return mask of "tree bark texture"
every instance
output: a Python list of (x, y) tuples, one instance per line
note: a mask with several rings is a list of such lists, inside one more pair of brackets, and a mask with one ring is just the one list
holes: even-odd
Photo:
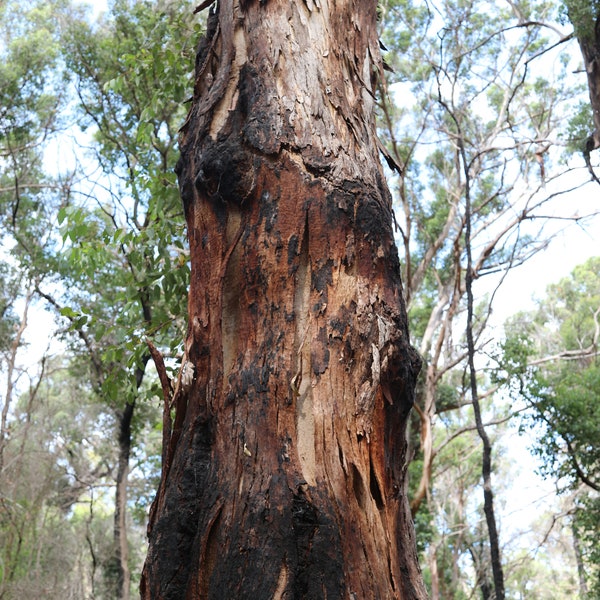
[(178, 174), (188, 227), (192, 270), (189, 299), (189, 323), (182, 369), (173, 397), (174, 420), (164, 459), (162, 478), (149, 521), (149, 550), (140, 587), (144, 599), (302, 598), (411, 599), (426, 597), (416, 556), (413, 526), (406, 495), (406, 424), (420, 361), (409, 343), (398, 258), (393, 236), (391, 202), (379, 160), (373, 114), (376, 79), (380, 74), (375, 1), (351, 0), (257, 1), (220, 0), (210, 11), (206, 34), (197, 53), (195, 97), (182, 133)]
[[(589, 27), (590, 32), (579, 36), (578, 40), (582, 55), (587, 76), (589, 94), (592, 109), (594, 130), (587, 142), (586, 152), (588, 153), (600, 147), (600, 13), (592, 15), (594, 19), (594, 24), (583, 24)], [(589, 11), (592, 13), (593, 9)]]

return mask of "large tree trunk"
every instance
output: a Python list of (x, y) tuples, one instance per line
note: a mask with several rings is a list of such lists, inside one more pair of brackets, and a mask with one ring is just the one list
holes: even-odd
[(175, 418), (164, 459), (162, 479), (149, 522), (150, 545), (140, 590), (144, 599), (426, 598), (415, 551), (413, 527), (406, 495), (406, 423), (420, 361), (409, 344), (397, 253), (393, 238), (391, 204), (378, 156), (373, 115), (375, 82), (380, 65), (374, 0), (310, 0), (292, 2), (220, 0), (209, 16), (207, 34), (198, 52), (194, 101), (183, 131), (178, 172), (188, 227), (192, 266), (185, 362), (174, 394)]

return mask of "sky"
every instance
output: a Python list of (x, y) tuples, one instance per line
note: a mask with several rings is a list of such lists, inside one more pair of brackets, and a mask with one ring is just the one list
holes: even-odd
[[(597, 217), (584, 224), (580, 224), (561, 222), (556, 224), (564, 229), (557, 234), (548, 247), (517, 268), (512, 269), (496, 296), (494, 306), (494, 322), (504, 322), (507, 317), (521, 310), (527, 310), (534, 307), (534, 300), (543, 298), (547, 286), (569, 275), (576, 266), (583, 263), (589, 258), (600, 254), (600, 218)], [(594, 205), (600, 213), (600, 185), (594, 182), (590, 182), (564, 198), (563, 202), (576, 206), (586, 207), (591, 211)]]
[(86, 4), (91, 5), (94, 17), (98, 16), (100, 12), (107, 10), (107, 0), (78, 0), (82, 4)]

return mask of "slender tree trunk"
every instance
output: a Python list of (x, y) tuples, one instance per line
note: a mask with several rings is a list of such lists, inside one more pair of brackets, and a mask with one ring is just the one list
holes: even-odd
[(8, 442), (9, 429), (8, 422), (8, 418), (13, 397), (15, 381), (15, 371), (17, 368), (17, 355), (21, 345), (24, 333), (27, 327), (28, 314), (32, 298), (32, 291), (28, 289), (24, 302), (23, 312), (18, 326), (16, 327), (14, 337), (7, 355), (6, 388), (5, 395), (2, 402), (2, 408), (0, 412), (0, 481), (4, 467), (4, 452)]
[[(482, 470), (484, 501), (484, 511), (488, 532), (494, 588), (494, 600), (504, 600), (505, 596), (504, 577), (501, 560), (499, 538), (497, 530), (494, 507), (494, 497), (491, 478), (492, 470), (492, 446), (483, 423), (479, 399), (475, 363), (475, 347), (473, 333), (474, 305), (472, 285), (473, 281), (473, 268), (471, 248), (471, 204), (468, 165), (465, 154), (462, 138), (460, 138), (459, 144), (465, 171), (465, 197), (466, 201), (465, 220), (465, 245), (467, 256), (467, 263), (465, 280), (467, 297), (467, 321), (466, 328), (470, 389), (477, 432), (482, 442)], [(485, 597), (487, 588), (482, 585), (482, 593)]]
[(578, 575), (579, 591), (581, 598), (586, 598), (588, 594), (588, 589), (586, 575), (578, 533), (574, 524), (571, 525), (572, 531), (573, 548), (575, 556)]
[[(462, 296), (460, 282), (460, 253), (456, 251), (456, 279), (453, 290), (448, 286), (439, 291), (439, 297), (437, 307), (432, 313), (422, 341), (420, 350), (422, 356), (429, 356), (425, 374), (425, 381), (422, 391), (422, 400), (414, 405), (420, 417), (421, 427), (420, 444), (422, 452), (422, 460), (423, 464), (419, 483), (411, 501), (411, 512), (415, 516), (422, 503), (429, 495), (435, 451), (433, 445), (433, 421), (437, 411), (436, 402), (440, 380), (439, 366), (444, 343), (447, 338), (446, 333), (458, 308), (459, 301)], [(438, 331), (438, 335), (434, 337), (434, 331)], [(418, 408), (421, 403), (423, 408)]]
[(120, 600), (128, 600), (130, 595), (130, 583), (129, 552), (127, 530), (127, 495), (130, 453), (131, 449), (131, 428), (134, 411), (135, 402), (127, 403), (119, 415), (118, 448), (119, 448), (115, 495), (114, 528), (113, 532), (114, 546), (114, 557), (116, 569), (116, 597)]
[(380, 63), (374, 1), (327, 0), (280, 2), (220, 0), (209, 16), (206, 36), (198, 52), (194, 101), (182, 135), (178, 173), (188, 227), (192, 269), (189, 303), (189, 323), (183, 366), (173, 397), (175, 416), (149, 526), (149, 550), (140, 587), (143, 599), (425, 598), (406, 493), (406, 425), (420, 360), (409, 344), (398, 259), (391, 227), (391, 202), (378, 157), (373, 116), (375, 87)]
[[(127, 519), (127, 504), (129, 461), (132, 444), (132, 425), (136, 402), (132, 400), (126, 404), (123, 410), (119, 414), (118, 443), (119, 452), (116, 482), (114, 524), (113, 532), (114, 558), (116, 569), (116, 597), (120, 600), (128, 600), (130, 596), (131, 576), (129, 565), (129, 553)], [(141, 365), (137, 368), (135, 374), (136, 390), (140, 389), (145, 373), (146, 365), (150, 358), (149, 352), (143, 356)], [(144, 306), (147, 324), (151, 322), (150, 312)]]
[(428, 555), (428, 559), (430, 575), (430, 580), (431, 591), (430, 600), (440, 600), (440, 584), (437, 559), (437, 551), (438, 547), (437, 544), (432, 543), (429, 548)]

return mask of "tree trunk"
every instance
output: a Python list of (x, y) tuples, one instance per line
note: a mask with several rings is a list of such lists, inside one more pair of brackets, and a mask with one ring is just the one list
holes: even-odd
[(182, 370), (173, 397), (175, 415), (159, 488), (149, 521), (149, 549), (141, 584), (142, 599), (301, 598), (425, 598), (406, 493), (406, 425), (420, 360), (409, 344), (396, 247), (393, 240), (391, 202), (378, 157), (373, 115), (375, 86), (380, 70), (375, 1), (325, 0), (282, 2), (220, 0), (209, 16), (206, 36), (198, 51), (194, 102), (183, 129), (178, 173), (188, 228), (192, 269), (189, 302), (189, 324)]
[(117, 473), (115, 491), (115, 504), (113, 538), (114, 548), (114, 559), (116, 574), (115, 582), (116, 590), (115, 597), (119, 600), (129, 600), (130, 594), (130, 582), (129, 553), (126, 518), (127, 514), (127, 495), (130, 453), (131, 449), (131, 427), (135, 405), (134, 401), (126, 404), (124, 408), (119, 414), (119, 424), (118, 445), (119, 449)]
[(588, 88), (593, 117), (593, 130), (587, 139), (582, 152), (589, 172), (592, 178), (596, 183), (600, 184), (600, 180), (595, 172), (590, 159), (590, 153), (600, 147), (600, 11), (590, 3), (588, 7), (583, 0), (576, 2), (571, 1), (566, 2), (570, 19), (574, 26), (581, 51), (587, 76)]
[[(484, 512), (486, 519), (490, 548), (491, 565), (494, 585), (494, 600), (505, 600), (504, 576), (500, 552), (500, 545), (496, 522), (494, 504), (494, 497), (492, 485), (492, 448), (490, 439), (483, 423), (479, 398), (475, 360), (475, 345), (473, 331), (474, 309), (474, 302), (472, 286), (474, 273), (472, 257), (471, 236), (471, 207), (470, 184), (467, 161), (462, 136), (459, 141), (465, 178), (465, 245), (467, 256), (467, 261), (465, 278), (467, 298), (467, 316), (466, 331), (470, 387), (471, 397), (477, 432), (482, 442), (482, 470), (484, 505)], [(482, 591), (485, 600), (485, 589), (482, 585)]]
[(440, 600), (440, 584), (437, 557), (437, 544), (432, 543), (429, 545), (428, 558), (428, 562), (430, 574), (430, 585), (431, 593), (430, 600)]
[[(118, 446), (119, 450), (115, 491), (115, 509), (113, 525), (113, 534), (115, 577), (115, 597), (119, 600), (130, 600), (131, 575), (129, 564), (129, 549), (127, 519), (127, 505), (129, 462), (132, 444), (132, 427), (136, 402), (134, 399), (126, 403), (122, 411), (118, 411)], [(150, 358), (150, 352), (142, 356), (141, 363), (136, 369), (135, 374), (136, 392), (140, 389), (145, 375), (147, 362)], [(146, 325), (151, 323), (150, 309), (146, 303), (142, 302)]]
[(576, 561), (578, 577), (579, 591), (581, 598), (586, 598), (589, 592), (587, 584), (585, 569), (580, 543), (579, 534), (573, 522), (571, 526), (572, 530), (573, 549)]
[(7, 352), (6, 365), (6, 390), (0, 413), (0, 482), (2, 479), (4, 468), (4, 452), (9, 440), (9, 417), (15, 383), (17, 378), (15, 372), (17, 369), (17, 355), (22, 343), (24, 334), (27, 327), (29, 311), (32, 299), (32, 291), (28, 290), (24, 300), (24, 305), (21, 319), (15, 329), (14, 337)]
[(594, 14), (591, 6), (589, 17), (594, 19), (594, 23), (578, 23), (578, 17), (570, 14), (571, 20), (574, 22), (575, 28), (578, 33), (578, 41), (582, 54), (586, 71), (590, 99), (593, 115), (594, 132), (590, 139), (590, 144), (593, 144), (593, 149), (600, 147), (600, 12)]

